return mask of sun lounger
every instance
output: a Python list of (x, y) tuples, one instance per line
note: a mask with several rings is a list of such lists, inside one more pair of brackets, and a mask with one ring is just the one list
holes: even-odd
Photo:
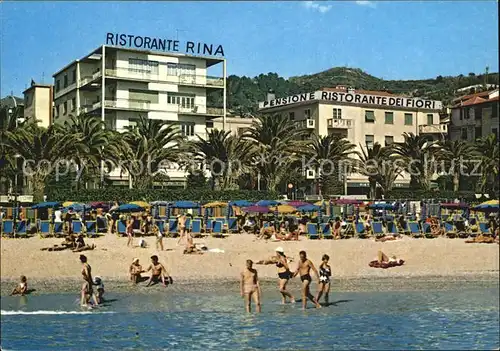
[(432, 234), (431, 225), (430, 223), (424, 222), (422, 225), (422, 231), (423, 235), (427, 238), (434, 238), (436, 237)]
[(385, 236), (385, 234), (382, 222), (373, 222), (371, 225), (372, 231), (376, 238), (383, 237)]
[(333, 239), (333, 235), (331, 225), (330, 227), (329, 223), (322, 223), (320, 224), (321, 234), (321, 238), (326, 239)]
[(468, 229), (465, 226), (465, 225), (464, 221), (458, 221), (457, 223), (456, 221), (455, 227), (457, 231), (458, 237), (463, 238), (467, 238), (469, 235)]
[(318, 228), (316, 223), (307, 223), (307, 228), (308, 238), (311, 239), (319, 239), (320, 237), (320, 235), (318, 233)]
[(365, 223), (363, 222), (359, 222), (355, 223), (355, 232), (358, 238), (367, 238), (368, 236), (368, 234), (366, 230)]
[(223, 232), (223, 222), (217, 220), (213, 222), (213, 228), (212, 233), (211, 233), (213, 237), (224, 237)]
[(444, 225), (445, 233), (448, 238), (454, 238), (458, 235), (457, 234), (455, 227), (452, 223), (449, 222), (445, 222)]
[(72, 223), (73, 225), (73, 232), (74, 234), (78, 234), (82, 233), (83, 225), (83, 223), (79, 221), (76, 221)]
[(194, 237), (201, 237), (202, 235), (201, 233), (202, 223), (201, 219), (195, 219), (192, 221), (191, 230), (191, 235)]
[(486, 222), (479, 222), (479, 230), (480, 234), (487, 236), (492, 236), (492, 234), (489, 228), (489, 224)]
[(47, 220), (41, 220), (39, 223), (39, 230), (38, 234), (43, 238), (48, 237), (51, 235), (51, 226), (49, 221)]
[(410, 232), (410, 235), (413, 237), (423, 237), (423, 235), (418, 222), (413, 221), (409, 221), (408, 224)]
[(2, 223), (2, 236), (9, 237), (13, 237), (14, 233), (14, 229), (13, 220), (3, 220)]
[(214, 223), (215, 220), (212, 218), (208, 218), (206, 222), (205, 228), (205, 232), (207, 233), (211, 233), (213, 229)]
[(53, 227), (53, 234), (55, 237), (59, 237), (64, 236), (63, 227), (64, 222), (54, 222)]
[(239, 231), (238, 227), (237, 218), (235, 217), (229, 217), (227, 221), (228, 227), (228, 232), (235, 233)]
[(169, 223), (168, 232), (169, 236), (173, 236), (173, 237), (177, 236), (178, 232), (177, 224), (178, 225), (177, 219), (171, 219), (173, 218), (169, 219)]
[(126, 221), (122, 220), (118, 220), (116, 226), (117, 224), (117, 228), (116, 228), (118, 236), (119, 235), (126, 235)]
[(390, 234), (397, 235), (399, 234), (398, 229), (395, 223), (391, 221), (390, 221), (386, 223), (387, 227), (387, 233)]
[(97, 236), (97, 230), (96, 225), (97, 227), (96, 221), (87, 221), (85, 222), (86, 232), (86, 236), (89, 237), (93, 237)]

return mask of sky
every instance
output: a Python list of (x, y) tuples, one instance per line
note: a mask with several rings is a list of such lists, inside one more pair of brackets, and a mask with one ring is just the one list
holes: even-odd
[(82, 2), (15, 2), (0, 2), (1, 97), (12, 93), (20, 97), (33, 78), (37, 83), (52, 83), (52, 74), (74, 60), (84, 56), (105, 43), (107, 32), (121, 33), (222, 45), (227, 62), (227, 75), (254, 76), (262, 73), (275, 72), (286, 78), (293, 76), (316, 73), (338, 66), (357, 68), (377, 77), (387, 79), (421, 79), (442, 76), (484, 72), (486, 65), (493, 72), (498, 72), (498, 13), (496, 1), (405, 1), (344, 1), (222, 2)]

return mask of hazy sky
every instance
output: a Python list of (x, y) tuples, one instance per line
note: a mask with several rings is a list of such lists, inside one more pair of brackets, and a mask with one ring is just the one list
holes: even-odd
[(491, 72), (498, 72), (498, 34), (497, 2), (493, 1), (391, 2), (360, 1), (234, 2), (1, 2), (1, 97), (10, 94), (20, 95), (33, 79), (38, 82), (52, 83), (52, 74), (73, 60), (82, 57), (105, 42), (107, 32), (121, 33), (210, 43), (223, 45), (228, 64), (228, 74), (254, 76), (262, 73), (275, 72), (284, 77), (314, 73), (336, 66), (346, 66), (360, 68), (370, 74), (387, 79), (415, 79), (483, 72), (488, 65)]

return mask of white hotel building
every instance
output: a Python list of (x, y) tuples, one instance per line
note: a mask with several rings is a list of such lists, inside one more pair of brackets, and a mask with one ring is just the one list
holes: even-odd
[[(212, 119), (222, 120), (222, 127), (226, 124), (226, 62), (225, 58), (193, 56), (176, 53), (156, 52), (113, 46), (103, 45), (84, 57), (69, 64), (54, 74), (54, 123), (62, 122), (72, 115), (87, 114), (100, 116), (108, 128), (124, 132), (125, 127), (133, 125), (139, 116), (170, 121), (178, 125), (184, 135), (190, 138), (196, 135), (204, 136), (207, 128), (213, 127)], [(166, 172), (173, 184), (183, 185), (186, 173), (173, 168)], [(214, 91), (221, 92), (223, 104), (220, 108), (207, 105), (207, 94)], [(124, 183), (128, 182), (128, 177), (115, 172), (111, 178)], [(221, 72), (215, 76), (208, 76), (215, 69)]]
[[(334, 88), (324, 88), (315, 92), (276, 99), (271, 95), (268, 100), (259, 103), (259, 111), (263, 113), (272, 113), (285, 114), (291, 121), (299, 124), (320, 136), (334, 134), (346, 138), (360, 150), (360, 145), (370, 147), (377, 142), (383, 146), (404, 141), (403, 133), (424, 134), (434, 139), (447, 138), (447, 124), (440, 124), (441, 102), (400, 96), (381, 91), (354, 90), (341, 85)], [(345, 180), (344, 185), (348, 195), (360, 195), (368, 193), (369, 185), (367, 177), (357, 174), (348, 174)], [(395, 181), (394, 187), (407, 187), (409, 183), (409, 176), (404, 176)], [(316, 171), (312, 169), (305, 171), (305, 177), (312, 180), (317, 179), (318, 175)]]

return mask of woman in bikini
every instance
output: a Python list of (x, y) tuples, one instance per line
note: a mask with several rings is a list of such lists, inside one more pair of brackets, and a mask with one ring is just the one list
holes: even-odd
[(127, 246), (131, 246), (132, 245), (133, 237), (133, 230), (134, 218), (131, 216), (130, 215), (127, 219), (126, 231), (128, 239)]
[(319, 266), (319, 277), (320, 275), (319, 282), (318, 291), (316, 299), (319, 303), (322, 294), (324, 294), (324, 299), (326, 304), (328, 304), (329, 300), (330, 281), (331, 275), (331, 268), (329, 264), (328, 265), (329, 259), (329, 255), (324, 254), (322, 258), (322, 262)]
[(272, 257), (268, 260), (262, 260), (255, 263), (258, 264), (264, 264), (266, 265), (271, 264), (275, 264), (278, 270), (279, 284), (279, 290), (282, 295), (282, 303), (285, 304), (286, 302), (286, 297), (288, 297), (291, 303), (296, 303), (294, 298), (286, 289), (287, 282), (292, 278), (292, 274), (289, 268), (288, 261), (283, 249), (284, 248), (279, 247), (275, 250), (277, 255)]

